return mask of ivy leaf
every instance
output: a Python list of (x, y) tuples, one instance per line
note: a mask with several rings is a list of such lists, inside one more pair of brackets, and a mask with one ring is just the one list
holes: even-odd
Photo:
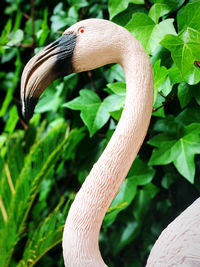
[(63, 3), (59, 2), (54, 9), (53, 14), (54, 14), (50, 19), (52, 23), (51, 26), (51, 30), (54, 32), (56, 32), (61, 29), (67, 26), (69, 26), (76, 22), (76, 18), (75, 20), (74, 17), (68, 17), (66, 13), (64, 10)]
[(200, 68), (194, 65), (193, 66), (189, 72), (188, 72), (184, 78), (185, 82), (186, 82), (191, 85), (193, 85), (197, 84), (200, 80)]
[(177, 116), (175, 119), (173, 115), (169, 115), (162, 119), (157, 120), (155, 124), (154, 125), (154, 131), (161, 132), (169, 135), (175, 138), (179, 138), (183, 133), (184, 129), (183, 125), (177, 120)]
[(200, 1), (194, 1), (187, 4), (178, 14), (177, 19), (179, 32), (179, 36), (169, 35), (165, 36), (161, 43), (164, 47), (170, 50), (172, 57), (176, 65), (180, 69), (182, 76), (186, 79), (188, 79), (188, 75), (194, 67), (194, 61), (200, 61), (200, 22), (199, 18), (200, 6)]
[(108, 11), (109, 9), (110, 19), (111, 19), (118, 14), (123, 11), (128, 7), (129, 1), (130, 0), (116, 0), (118, 1), (114, 0), (109, 0)]
[(108, 6), (108, 10), (110, 15), (110, 19), (111, 19), (118, 14), (127, 9), (127, 8), (129, 4), (129, 3), (140, 4), (144, 4), (144, 0), (109, 0)]
[(5, 50), (4, 46), (3, 48), (2, 45), (7, 43), (9, 39), (8, 39), (12, 26), (12, 20), (10, 19), (9, 18), (5, 26), (4, 27), (3, 31), (1, 32), (0, 39), (1, 46), (0, 47), (0, 51), (3, 55), (4, 54)]
[(168, 68), (168, 73), (170, 81), (171, 81), (172, 85), (179, 83), (184, 82), (188, 83), (189, 85), (193, 85), (197, 84), (200, 80), (200, 68), (196, 66), (193, 66), (191, 70), (188, 72), (184, 78), (183, 77), (179, 68), (174, 66), (169, 69)]
[(190, 31), (195, 33), (194, 29), (195, 30), (197, 31), (195, 35), (198, 34), (199, 36), (200, 28), (200, 22), (199, 18), (200, 6), (200, 1), (198, 0), (194, 0), (196, 1), (192, 1), (182, 8), (178, 13), (177, 19), (179, 32), (180, 31), (190, 30)]
[(107, 88), (105, 89), (108, 93), (117, 95), (119, 98), (118, 97), (119, 108), (116, 110), (111, 111), (110, 114), (115, 120), (119, 121), (120, 118), (122, 113), (125, 102), (126, 92), (126, 83), (124, 82), (117, 82), (113, 83), (107, 84)]
[(163, 2), (161, 1), (156, 3), (150, 8), (149, 13), (149, 17), (153, 20), (154, 20), (155, 24), (156, 22), (157, 24), (160, 17), (165, 15), (169, 13), (171, 9), (169, 5), (165, 3), (161, 3)]
[(169, 70), (168, 68), (168, 73), (170, 81), (171, 81), (172, 85), (182, 82), (183, 82), (183, 78), (179, 69), (179, 68), (173, 66), (173, 68), (172, 66)]
[(23, 40), (24, 36), (24, 32), (20, 29), (17, 30), (17, 31), (13, 33), (11, 39), (7, 44), (7, 45), (12, 46), (18, 45)]
[(149, 54), (152, 54), (153, 52), (159, 44), (160, 42), (166, 34), (176, 34), (173, 23), (175, 21), (172, 19), (167, 19), (157, 24), (149, 17), (146, 14), (142, 13), (135, 13), (130, 21), (126, 26), (127, 29), (134, 35), (137, 40), (141, 42), (141, 43), (145, 49)]
[(155, 172), (152, 167), (146, 165), (138, 156), (134, 161), (134, 162), (131, 168), (118, 193), (113, 201), (110, 206), (104, 220), (104, 225), (108, 226), (109, 225), (114, 221), (117, 216), (119, 212), (126, 208), (131, 203), (135, 196), (137, 187), (143, 185), (148, 187), (149, 182), (150, 183), (154, 176)]
[(127, 176), (128, 179), (135, 183), (135, 185), (145, 185), (151, 182), (154, 176), (155, 172), (153, 168), (149, 166), (148, 166), (138, 157), (136, 157)]
[(113, 94), (113, 93), (120, 96), (125, 97), (126, 95), (126, 83), (124, 82), (114, 82), (116, 83), (111, 83), (107, 84), (107, 87), (111, 90), (108, 90), (108, 92)]
[(135, 184), (133, 179), (127, 179), (129, 178), (125, 179), (120, 188), (120, 189), (115, 198), (112, 202), (110, 206), (104, 219), (104, 225), (108, 226), (112, 223), (113, 223), (119, 212), (126, 208), (132, 201), (134, 198), (136, 194), (136, 184)]
[(69, 5), (74, 7), (77, 11), (81, 8), (88, 6), (88, 2), (85, 0), (80, 0), (82, 1), (78, 0), (68, 0)]
[(137, 221), (139, 221), (141, 225), (141, 223), (143, 220), (145, 215), (149, 208), (151, 201), (151, 199), (155, 197), (155, 196), (159, 191), (159, 190), (154, 184), (150, 183), (146, 185), (143, 188), (138, 191), (136, 198), (134, 202), (133, 209), (133, 214)]
[(125, 81), (125, 77), (124, 72), (122, 68), (119, 64), (114, 64), (113, 66), (106, 71), (103, 72), (103, 76), (104, 74), (106, 81), (107, 79), (107, 82), (111, 83), (115, 81), (119, 81), (123, 82)]
[(188, 124), (199, 122), (200, 112), (200, 107), (198, 106), (192, 105), (194, 106), (191, 106), (185, 109), (177, 116), (175, 120), (182, 125), (185, 126), (190, 125)]
[(122, 104), (122, 100), (120, 96), (114, 95), (109, 96), (102, 102), (98, 95), (94, 92), (90, 90), (86, 89), (84, 89), (80, 91), (80, 96), (73, 100), (64, 104), (63, 107), (67, 107), (74, 110), (81, 110), (81, 117), (85, 125), (87, 126), (90, 133), (90, 137), (92, 137), (96, 132), (98, 130), (105, 125), (108, 120), (110, 116), (109, 112), (111, 112), (120, 109)]
[(194, 159), (194, 155), (200, 153), (200, 123), (194, 123), (186, 127), (182, 136), (178, 139), (166, 134), (159, 134), (150, 140), (149, 144), (156, 147), (153, 151), (152, 155), (149, 162), (150, 165), (164, 165), (173, 162), (178, 171), (190, 182), (192, 183), (194, 182), (195, 168)]
[(178, 86), (178, 95), (179, 101), (181, 105), (182, 108), (184, 108), (190, 101), (192, 97), (192, 93), (189, 86), (185, 83), (180, 83)]
[(180, 83), (178, 86), (178, 96), (180, 104), (183, 109), (186, 105), (188, 105), (192, 97), (195, 97), (198, 104), (200, 104), (200, 90), (198, 85), (191, 86), (186, 83)]
[(154, 80), (154, 104), (157, 98), (157, 95), (158, 91), (162, 91), (160, 90), (159, 89), (162, 84), (166, 79), (168, 72), (166, 68), (167, 67), (161, 66), (160, 67), (161, 60), (159, 60), (153, 65), (154, 77), (155, 77)]
[(195, 43), (188, 37), (187, 41), (185, 42), (180, 36), (170, 35), (166, 35), (164, 39), (160, 43), (166, 48), (171, 51), (171, 54), (174, 61), (176, 65), (180, 70), (182, 75), (186, 76), (193, 66), (195, 60), (200, 60), (200, 41), (199, 44)]
[(173, 11), (180, 7), (183, 4), (185, 0), (178, 1), (174, 0), (167, 1), (163, 0), (154, 0), (154, 2), (155, 4), (150, 8), (149, 13), (149, 17), (157, 23), (158, 23), (159, 18), (169, 13), (173, 10)]
[(56, 86), (56, 93), (55, 91), (55, 87), (54, 85), (50, 85), (48, 89), (49, 90), (44, 91), (36, 106), (35, 111), (37, 113), (43, 113), (49, 111), (57, 111), (59, 107), (62, 102), (61, 94), (63, 91), (64, 87), (64, 83), (61, 83)]

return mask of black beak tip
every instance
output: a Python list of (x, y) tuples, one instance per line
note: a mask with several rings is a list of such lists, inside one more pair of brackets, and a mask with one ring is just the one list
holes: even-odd
[(38, 101), (38, 98), (30, 97), (32, 98), (27, 97), (25, 100), (25, 102), (22, 108), (22, 113), (23, 117), (26, 122), (30, 122), (29, 121), (32, 117), (33, 116), (35, 107)]

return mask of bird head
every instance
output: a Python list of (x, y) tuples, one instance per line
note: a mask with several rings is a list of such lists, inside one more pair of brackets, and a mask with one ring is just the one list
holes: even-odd
[(124, 42), (124, 35), (127, 31), (121, 27), (109, 21), (100, 19), (87, 19), (79, 22), (73, 25), (66, 30), (61, 37), (43, 49), (30, 60), (25, 67), (22, 75), (21, 84), (21, 92), (22, 112), (25, 119), (28, 120), (33, 116), (34, 109), (41, 94), (52, 82), (58, 78), (63, 77), (72, 73), (77, 73), (93, 69), (110, 63), (119, 62), (120, 60), (120, 55)]

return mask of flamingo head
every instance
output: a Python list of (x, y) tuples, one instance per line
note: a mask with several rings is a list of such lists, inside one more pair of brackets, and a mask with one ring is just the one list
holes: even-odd
[(123, 33), (128, 32), (121, 27), (109, 21), (101, 19), (88, 19), (79, 22), (73, 25), (65, 31), (61, 37), (43, 49), (30, 60), (25, 67), (22, 75), (21, 84), (21, 92), (22, 112), (25, 119), (27, 121), (31, 118), (38, 100), (43, 91), (56, 79), (70, 74), (94, 69), (103, 65), (120, 61), (121, 45), (125, 42)]

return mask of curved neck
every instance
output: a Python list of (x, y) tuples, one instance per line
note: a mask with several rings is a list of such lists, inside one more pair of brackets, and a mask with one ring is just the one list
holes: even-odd
[(109, 143), (101, 156), (97, 162), (93, 167), (77, 195), (72, 205), (66, 221), (63, 237), (63, 253), (66, 266), (106, 266), (101, 257), (98, 245), (99, 232), (103, 219), (108, 208), (119, 189), (130, 168), (131, 165), (143, 141), (147, 131), (151, 115), (153, 102), (153, 74), (151, 64), (146, 53), (139, 43), (130, 35), (129, 39), (121, 50), (122, 51), (120, 63), (124, 70), (126, 79), (127, 91), (125, 106), (121, 118), (115, 131)]

